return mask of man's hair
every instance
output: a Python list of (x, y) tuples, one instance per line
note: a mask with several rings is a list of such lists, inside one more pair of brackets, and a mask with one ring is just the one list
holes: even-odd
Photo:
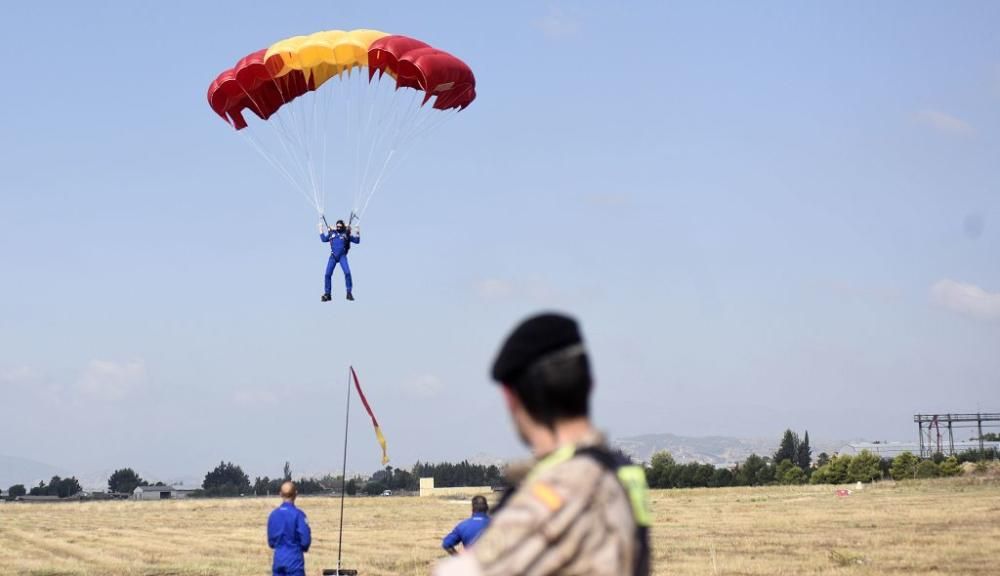
[(557, 420), (589, 415), (589, 397), (592, 385), (588, 359), (582, 349), (565, 354), (557, 354), (541, 359), (526, 370), (514, 381), (506, 384), (517, 396), (528, 413), (536, 420), (543, 423), (550, 424)]
[(297, 488), (294, 482), (286, 481), (281, 485), (280, 492), (281, 497), (285, 499), (295, 499), (297, 495)]
[(578, 325), (574, 319), (560, 314), (548, 313), (535, 316), (524, 321), (508, 336), (500, 350), (492, 370), (492, 377), (514, 392), (532, 419), (551, 426), (556, 420), (589, 415), (589, 396), (592, 386), (589, 362)]
[(477, 495), (472, 498), (472, 509), (473, 513), (487, 513), (489, 509), (487, 501), (485, 497), (480, 495)]

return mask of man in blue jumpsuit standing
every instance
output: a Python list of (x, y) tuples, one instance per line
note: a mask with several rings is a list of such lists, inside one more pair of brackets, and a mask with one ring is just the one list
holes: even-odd
[(442, 547), (451, 555), (457, 555), (456, 546), (461, 542), (466, 549), (472, 545), (489, 523), (488, 506), (485, 497), (478, 495), (472, 498), (472, 516), (458, 524), (442, 541)]
[(304, 552), (308, 552), (311, 542), (311, 531), (304, 513), (294, 505), (297, 494), (296, 485), (289, 481), (281, 485), (280, 494), (283, 500), (282, 504), (269, 515), (267, 530), (269, 546), (274, 549), (273, 576), (305, 576)]
[(347, 256), (350, 249), (350, 244), (360, 244), (360, 227), (348, 228), (342, 220), (338, 220), (333, 228), (328, 228), (322, 221), (319, 225), (320, 231), (320, 240), (325, 243), (329, 243), (331, 251), (325, 274), (324, 293), (320, 301), (327, 302), (331, 300), (331, 279), (335, 266), (339, 263), (345, 276), (346, 300), (354, 300), (352, 293), (352, 277)]

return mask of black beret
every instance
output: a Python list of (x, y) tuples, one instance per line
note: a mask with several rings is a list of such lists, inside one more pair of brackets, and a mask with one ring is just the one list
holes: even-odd
[(511, 332), (504, 342), (494, 362), (492, 369), (492, 378), (498, 382), (511, 383), (526, 368), (543, 356), (570, 346), (581, 344), (582, 339), (577, 322), (573, 318), (555, 313), (544, 313), (526, 319)]

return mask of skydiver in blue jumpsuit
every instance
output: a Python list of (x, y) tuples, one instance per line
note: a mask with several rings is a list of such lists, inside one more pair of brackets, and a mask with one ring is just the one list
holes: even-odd
[(339, 263), (344, 274), (346, 287), (346, 300), (354, 300), (352, 293), (352, 277), (347, 256), (350, 249), (350, 243), (360, 244), (360, 226), (355, 226), (353, 230), (347, 227), (343, 220), (338, 220), (333, 228), (328, 228), (324, 223), (320, 223), (320, 240), (325, 243), (329, 243), (331, 251), (325, 274), (324, 293), (320, 300), (326, 302), (331, 300), (331, 279), (335, 266)]
[(268, 519), (267, 532), (269, 546), (274, 549), (273, 576), (305, 576), (304, 553), (309, 551), (311, 543), (311, 531), (304, 513), (294, 505), (297, 494), (297, 490), (294, 483), (285, 481), (280, 490), (283, 501), (279, 507), (272, 511)]

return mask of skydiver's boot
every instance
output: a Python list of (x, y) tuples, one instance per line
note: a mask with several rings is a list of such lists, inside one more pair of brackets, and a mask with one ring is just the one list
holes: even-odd
[(324, 293), (321, 298), (321, 302), (326, 302), (331, 301), (331, 294), (329, 293)]
[(346, 299), (350, 301), (354, 301), (354, 296), (353, 298), (352, 292), (347, 292), (346, 297)]

